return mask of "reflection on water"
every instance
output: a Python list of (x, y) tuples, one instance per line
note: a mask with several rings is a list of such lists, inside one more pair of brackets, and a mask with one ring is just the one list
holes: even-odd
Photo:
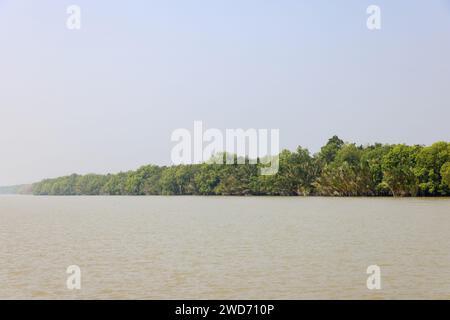
[[(78, 298), (169, 299), (186, 298), (245, 299), (406, 298), (427, 298), (450, 299), (450, 199), (412, 199), (231, 197), (55, 197), (1, 196), (0, 201), (0, 299), (19, 298), (68, 299)], [(366, 267), (376, 264), (382, 268), (382, 290), (371, 291), (366, 288)], [(70, 291), (66, 286), (66, 267), (76, 264), (82, 269), (82, 289)]]

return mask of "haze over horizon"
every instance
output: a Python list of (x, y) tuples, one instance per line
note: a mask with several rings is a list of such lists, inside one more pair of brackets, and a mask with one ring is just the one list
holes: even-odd
[[(130, 1), (125, 4), (118, 1), (60, 1), (0, 0), (0, 143), (1, 151), (0, 186), (23, 184), (73, 173), (101, 173), (125, 171), (147, 164), (170, 165), (171, 133), (178, 128), (192, 129), (195, 120), (201, 120), (207, 128), (253, 128), (280, 129), (280, 147), (294, 150), (299, 144), (316, 153), (332, 134), (356, 144), (385, 143), (429, 144), (450, 138), (450, 0), (417, 1), (366, 1), (350, 0), (344, 5), (328, 1), (201, 1)], [(366, 8), (373, 3), (381, 7), (382, 30), (370, 31), (366, 28)], [(66, 29), (67, 5), (78, 4), (81, 9), (81, 31)]]

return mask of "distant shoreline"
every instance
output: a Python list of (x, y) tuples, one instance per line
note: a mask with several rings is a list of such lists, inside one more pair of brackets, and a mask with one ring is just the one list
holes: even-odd
[(222, 198), (226, 197), (233, 198), (356, 198), (383, 199), (449, 199), (450, 201), (450, 196), (402, 196), (404, 197), (388, 195), (383, 196), (379, 195), (373, 196), (342, 196), (320, 195), (191, 195), (187, 194), (181, 195), (110, 195), (106, 194), (92, 195), (85, 195), (81, 194), (77, 195), (38, 195), (30, 193), (0, 193), (0, 196), (30, 196), (39, 198), (40, 197), (71, 197), (75, 198), (80, 197), (93, 197), (91, 198), (100, 197), (118, 197), (116, 198), (125, 197), (145, 198), (148, 197), (196, 197), (200, 198), (204, 197), (209, 198)]
[(94, 174), (80, 175), (76, 174), (42, 181), (31, 185), (24, 185), (0, 188), (0, 193), (10, 193), (42, 195), (66, 195), (70, 196), (121, 195), (135, 196), (158, 195), (238, 196), (319, 196), (342, 197), (446, 197), (450, 196), (450, 143), (441, 141), (428, 146), (415, 145), (409, 146), (404, 144), (390, 145), (378, 143), (364, 146), (345, 142), (333, 135), (317, 154), (311, 155), (307, 149), (299, 147), (294, 151), (284, 150), (270, 161), (277, 161), (279, 170), (274, 175), (262, 175), (263, 162), (225, 153), (216, 155), (213, 161), (208, 163), (165, 166), (147, 165), (133, 171), (102, 175)]
[(94, 174), (82, 175), (73, 174), (69, 176), (44, 180), (31, 186), (31, 193), (38, 195), (177, 195), (284, 196), (380, 196), (415, 197), (450, 196), (450, 143), (442, 141), (429, 146), (397, 144), (391, 145), (378, 143), (364, 146), (351, 143), (346, 143), (334, 135), (321, 149), (319, 153), (311, 155), (307, 149), (299, 147), (294, 151), (284, 150), (269, 162), (276, 161), (279, 169), (274, 175), (261, 175), (264, 161), (239, 157), (225, 153), (216, 155), (210, 163), (167, 166), (148, 165), (132, 171), (115, 174), (99, 175)]

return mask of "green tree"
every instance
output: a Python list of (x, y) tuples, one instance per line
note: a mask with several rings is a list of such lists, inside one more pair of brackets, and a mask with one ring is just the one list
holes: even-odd
[(120, 172), (120, 173), (112, 175), (113, 174), (109, 174), (106, 176), (106, 180), (101, 190), (101, 194), (108, 195), (125, 195), (126, 193), (125, 187), (128, 177), (129, 173)]
[[(440, 172), (441, 174), (442, 180), (442, 184), (447, 186), (447, 190), (450, 190), (450, 162), (446, 162), (442, 167)], [(449, 196), (450, 192), (447, 192), (447, 196), (448, 194)]]
[(283, 150), (279, 156), (279, 169), (276, 175), (260, 176), (259, 181), (261, 191), (266, 194), (281, 195), (307, 195), (311, 193), (313, 189), (312, 185), (318, 174), (318, 164), (310, 155), (309, 150), (298, 147), (295, 153), (288, 150)]
[(370, 177), (370, 183), (373, 190), (373, 194), (376, 195), (386, 196), (390, 194), (390, 190), (386, 183), (383, 182), (383, 171), (382, 167), (383, 157), (389, 152), (392, 147), (389, 145), (385, 145), (378, 143), (369, 146), (363, 150), (361, 157), (361, 162), (363, 166), (367, 164)]
[(442, 166), (447, 162), (450, 161), (450, 143), (442, 142), (438, 142), (426, 147), (422, 148), (417, 155), (416, 167), (413, 170), (419, 181), (419, 190), (422, 195), (445, 195), (448, 190), (448, 187), (442, 183), (441, 170)]
[(220, 182), (220, 173), (222, 165), (216, 164), (207, 164), (206, 163), (199, 165), (198, 171), (195, 173), (194, 181), (198, 189), (199, 194), (204, 195), (212, 195), (216, 194), (216, 188)]
[(402, 144), (393, 147), (383, 158), (382, 169), (383, 167), (383, 180), (389, 188), (394, 196), (416, 196), (418, 191), (418, 179), (414, 173), (414, 169), (417, 155), (420, 151), (421, 147), (417, 146), (409, 146)]
[(322, 147), (318, 157), (326, 163), (331, 163), (334, 159), (337, 153), (344, 145), (344, 141), (339, 138), (339, 137), (336, 135), (329, 139), (326, 145)]
[(318, 179), (315, 184), (319, 193), (323, 195), (348, 196), (375, 195), (375, 188), (371, 177), (369, 164), (366, 158), (363, 162), (362, 158), (364, 151), (363, 147), (358, 147), (354, 144), (344, 144), (338, 151), (335, 156), (335, 159), (330, 163), (325, 165)]

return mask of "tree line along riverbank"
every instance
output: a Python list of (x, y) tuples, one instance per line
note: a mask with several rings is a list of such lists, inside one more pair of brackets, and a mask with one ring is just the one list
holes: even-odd
[(285, 196), (308, 195), (335, 196), (450, 196), (450, 142), (437, 142), (429, 146), (400, 144), (392, 145), (376, 143), (372, 145), (360, 146), (353, 143), (346, 143), (334, 135), (314, 156), (306, 149), (299, 147), (295, 151), (283, 150), (279, 155), (279, 170), (277, 174), (266, 176), (259, 174), (260, 164), (214, 164), (207, 163), (187, 165), (166, 166), (146, 165), (134, 171), (103, 175), (94, 174), (80, 175), (75, 174), (54, 179), (47, 179), (37, 183), (26, 189), (26, 193), (32, 193), (36, 195), (278, 195)]

